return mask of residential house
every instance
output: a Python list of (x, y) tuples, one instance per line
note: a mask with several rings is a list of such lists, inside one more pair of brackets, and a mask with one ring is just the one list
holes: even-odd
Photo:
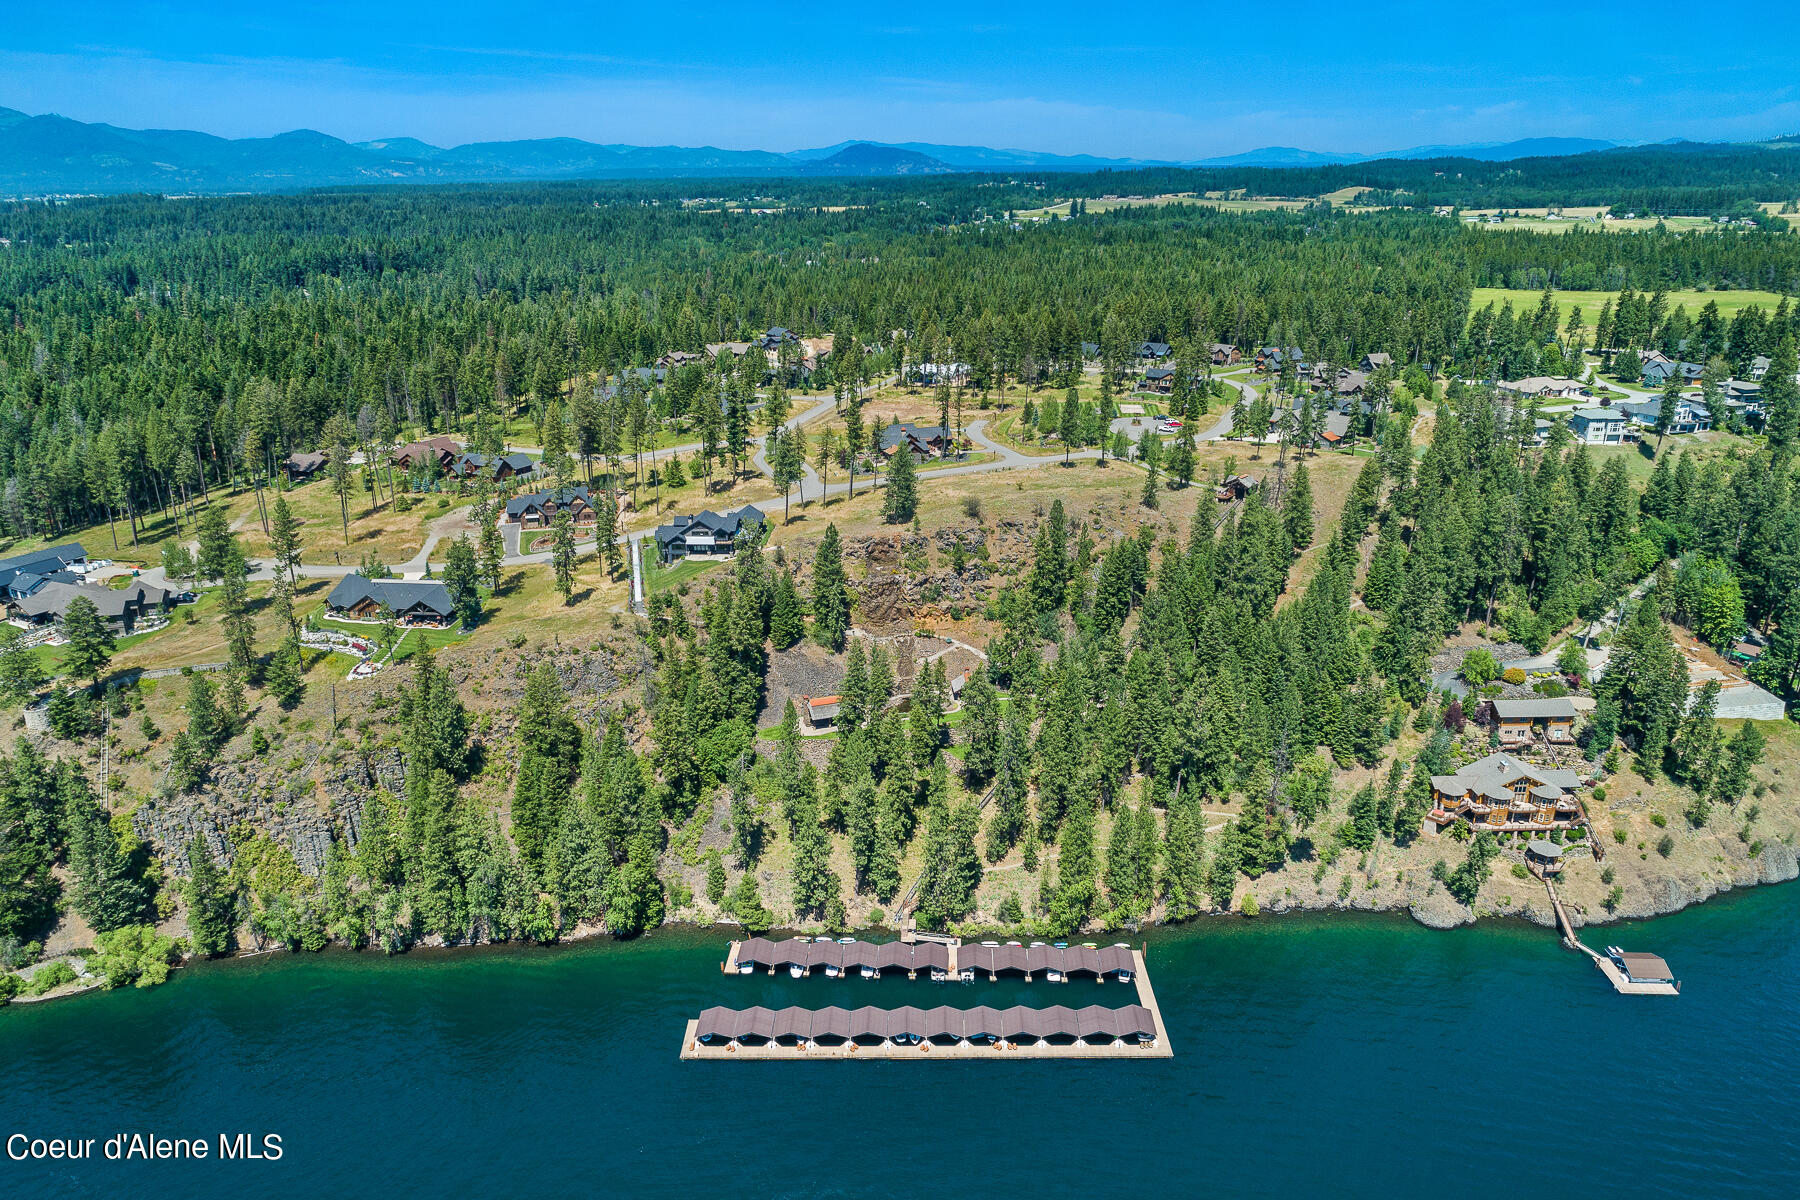
[(1364, 372), (1345, 369), (1339, 372), (1334, 385), (1335, 393), (1341, 397), (1361, 397), (1369, 379)]
[(1725, 383), (1723, 396), (1720, 402), (1721, 407), (1734, 416), (1744, 425), (1760, 429), (1764, 421), (1765, 413), (1760, 384), (1732, 380)]
[(1499, 390), (1521, 397), (1560, 400), (1580, 397), (1586, 388), (1580, 381), (1566, 377), (1531, 376), (1515, 381), (1503, 381), (1498, 384)]
[(1610, 408), (1591, 407), (1578, 409), (1568, 415), (1568, 423), (1577, 440), (1591, 445), (1616, 444), (1624, 442), (1627, 419), (1622, 412)]
[(941, 363), (926, 362), (917, 364), (912, 369), (912, 379), (916, 383), (932, 386), (943, 383), (955, 386), (962, 386), (968, 382), (970, 367), (966, 364), (958, 362)]
[(1081, 342), (1081, 352), (1082, 358), (1086, 361), (1093, 361), (1098, 359), (1100, 352), (1100, 347), (1098, 343), (1088, 342)]
[(783, 327), (772, 327), (756, 339), (756, 345), (767, 351), (777, 351), (785, 344), (798, 343), (799, 337), (792, 331)]
[(904, 446), (917, 464), (931, 459), (945, 457), (954, 449), (954, 440), (942, 426), (922, 426), (896, 421), (880, 431), (877, 440), (877, 449), (882, 456), (890, 459)]
[(814, 697), (802, 695), (802, 699), (809, 725), (815, 729), (826, 729), (832, 726), (841, 709), (842, 697), (837, 695)]
[(166, 589), (136, 579), (123, 589), (35, 576), (19, 576), (8, 591), (8, 606), (13, 617), (20, 622), (33, 625), (62, 624), (71, 601), (79, 597), (87, 598), (116, 634), (131, 634), (140, 622), (165, 614), (174, 603), (174, 595)]
[(1237, 364), (1241, 359), (1241, 353), (1235, 345), (1223, 343), (1213, 343), (1210, 350), (1211, 362), (1216, 366), (1227, 366)]
[(656, 361), (656, 365), (666, 370), (674, 370), (691, 362), (703, 362), (706, 356), (700, 352), (672, 351), (661, 355)]
[(1160, 361), (1168, 358), (1171, 352), (1171, 346), (1166, 343), (1146, 341), (1137, 344), (1134, 348), (1133, 353), (1139, 360), (1154, 361)]
[(1216, 491), (1217, 499), (1223, 501), (1241, 500), (1260, 485), (1257, 477), (1249, 475), (1231, 475), (1224, 479)]
[(1662, 387), (1672, 378), (1679, 378), (1683, 383), (1698, 382), (1704, 374), (1704, 367), (1700, 364), (1688, 362), (1677, 362), (1664, 359), (1644, 364), (1642, 377), (1644, 384), (1651, 387)]
[(1496, 699), (1484, 702), (1477, 713), (1482, 722), (1497, 729), (1501, 745), (1509, 747), (1532, 742), (1541, 731), (1550, 742), (1561, 744), (1573, 744), (1573, 724), (1577, 711), (1570, 699), (1564, 697), (1535, 699)]
[(1755, 355), (1752, 360), (1749, 371), (1749, 377), (1753, 380), (1760, 381), (1764, 379), (1770, 366), (1771, 361), (1769, 357), (1764, 355)]
[(1317, 444), (1329, 447), (1337, 447), (1349, 444), (1352, 439), (1352, 419), (1349, 414), (1333, 412), (1327, 415), (1317, 437)]
[(310, 478), (329, 464), (330, 456), (328, 452), (297, 452), (289, 455), (281, 464), (290, 480), (296, 482)]
[(575, 526), (592, 526), (598, 519), (587, 487), (577, 485), (559, 490), (551, 489), (514, 497), (507, 502), (503, 519), (509, 523), (517, 523), (524, 529), (548, 528), (562, 511), (568, 511)]
[(328, 615), (339, 620), (378, 621), (384, 607), (392, 612), (398, 624), (407, 627), (445, 628), (454, 623), (457, 615), (448, 590), (442, 582), (371, 579), (359, 574), (352, 574), (341, 579), (328, 595), (326, 602)]
[(1500, 831), (1532, 831), (1571, 827), (1581, 819), (1581, 810), (1574, 793), (1581, 783), (1575, 771), (1536, 766), (1502, 750), (1467, 765), (1450, 775), (1431, 776), (1434, 806), (1425, 821), (1426, 832), (1438, 833), (1462, 820), (1479, 830)]
[(453, 460), (448, 469), (449, 474), (459, 479), (477, 481), (500, 482), (532, 476), (539, 469), (539, 462), (527, 454), (521, 453), (493, 456), (476, 453), (463, 453)]
[(1394, 365), (1390, 354), (1383, 352), (1365, 353), (1360, 362), (1360, 369), (1366, 373), (1372, 373), (1383, 368), (1390, 368)]
[(1174, 374), (1174, 370), (1170, 368), (1153, 367), (1148, 369), (1144, 372), (1141, 390), (1165, 394), (1172, 392)]
[[(1711, 412), (1696, 399), (1682, 395), (1675, 404), (1668, 433), (1686, 434), (1708, 430), (1713, 426)], [(1664, 400), (1661, 396), (1646, 401), (1625, 403), (1618, 406), (1630, 419), (1634, 425), (1642, 429), (1653, 429), (1658, 421)]]
[(447, 470), (450, 465), (461, 453), (461, 447), (447, 435), (437, 435), (406, 444), (394, 451), (391, 457), (393, 464), (409, 472), (422, 465), (434, 466), (439, 471)]
[(692, 516), (680, 515), (655, 530), (661, 561), (666, 563), (689, 556), (730, 556), (741, 542), (760, 535), (766, 523), (765, 515), (752, 505), (723, 514), (707, 511)]
[(752, 344), (748, 342), (731, 341), (716, 343), (709, 343), (705, 345), (704, 352), (709, 359), (716, 359), (721, 353), (730, 353), (734, 358), (740, 357), (752, 348)]
[(816, 370), (820, 364), (832, 354), (834, 342), (833, 337), (806, 337), (798, 340), (802, 350), (801, 368), (808, 372)]
[(41, 582), (48, 580), (67, 583), (80, 583), (86, 568), (87, 555), (82, 543), (74, 542), (27, 552), (0, 560), (0, 597), (9, 602), (26, 594)]

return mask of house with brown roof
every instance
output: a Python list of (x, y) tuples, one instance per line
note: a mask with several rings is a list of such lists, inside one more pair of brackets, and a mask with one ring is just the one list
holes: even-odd
[(395, 465), (409, 471), (420, 465), (433, 465), (439, 470), (445, 470), (461, 454), (461, 447), (447, 435), (437, 435), (405, 444), (393, 452), (391, 460)]
[(1514, 746), (1532, 742), (1540, 732), (1552, 743), (1573, 744), (1573, 724), (1577, 711), (1570, 698), (1495, 699), (1484, 702), (1478, 710), (1478, 720), (1497, 729), (1502, 746)]
[(1211, 362), (1216, 366), (1237, 364), (1241, 359), (1241, 353), (1235, 345), (1223, 343), (1213, 343), (1210, 349)]
[(317, 452), (298, 452), (291, 454), (283, 461), (282, 466), (291, 481), (297, 482), (309, 478), (329, 464), (330, 456), (327, 451)]
[(1217, 499), (1223, 501), (1241, 500), (1260, 485), (1257, 477), (1250, 475), (1231, 475), (1224, 479), (1216, 491)]
[(1426, 832), (1438, 833), (1461, 820), (1479, 830), (1502, 831), (1535, 831), (1571, 827), (1581, 820), (1581, 807), (1574, 793), (1582, 785), (1575, 771), (1537, 766), (1503, 750), (1466, 765), (1453, 774), (1431, 776), (1434, 806), (1425, 821)]

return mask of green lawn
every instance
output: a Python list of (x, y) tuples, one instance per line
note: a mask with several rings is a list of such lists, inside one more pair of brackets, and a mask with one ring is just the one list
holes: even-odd
[[(729, 560), (725, 558), (708, 559), (702, 558), (688, 558), (666, 567), (646, 559), (645, 566), (647, 591), (652, 593), (669, 589), (691, 581)], [(654, 554), (654, 549), (646, 545), (644, 552), (647, 556)]]
[[(1680, 290), (1668, 292), (1665, 296), (1668, 312), (1683, 304), (1695, 318), (1708, 301), (1716, 303), (1722, 317), (1728, 320), (1745, 307), (1755, 304), (1772, 311), (1783, 297), (1773, 292), (1744, 290)], [(1603, 303), (1610, 299), (1616, 300), (1617, 293), (1600, 291), (1553, 291), (1552, 298), (1559, 308), (1558, 327), (1565, 323), (1570, 305), (1581, 308), (1586, 326), (1591, 333)], [(1476, 311), (1491, 302), (1498, 308), (1510, 299), (1515, 313), (1525, 310), (1534, 311), (1541, 293), (1528, 290), (1479, 287), (1472, 290), (1471, 308)]]
[[(468, 635), (459, 627), (443, 630), (418, 629), (402, 630), (402, 639), (394, 656), (393, 662), (403, 662), (424, 647), (434, 652), (446, 646), (463, 640)], [(323, 615), (325, 610), (321, 607), (313, 612), (308, 624), (376, 642), (380, 625), (340, 621)]]

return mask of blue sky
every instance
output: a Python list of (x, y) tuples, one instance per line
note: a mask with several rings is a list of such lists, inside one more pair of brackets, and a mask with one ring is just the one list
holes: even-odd
[(973, 144), (1181, 160), (1271, 145), (1362, 152), (1534, 136), (1756, 138), (1800, 129), (1800, 42), (1749, 13), (1711, 21), (1691, 4), (1387, 5), (1300, 2), (1276, 5), (956, 4), (675, 3), (575, 4), (397, 0), (343, 3), (93, 3), (41, 0), (14, 5), (0, 34), (0, 106), (134, 127), (192, 128), (237, 137), (309, 127), (352, 140), (410, 134), (438, 144), (567, 134), (596, 141), (790, 150), (855, 139)]

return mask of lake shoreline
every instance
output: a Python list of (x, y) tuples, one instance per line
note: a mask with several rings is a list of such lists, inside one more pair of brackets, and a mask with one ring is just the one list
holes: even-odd
[[(1226, 922), (1253, 922), (1271, 918), (1302, 918), (1333, 915), (1406, 917), (1415, 925), (1437, 932), (1470, 926), (1518, 923), (1554, 932), (1555, 920), (1546, 897), (1541, 908), (1535, 902), (1508, 911), (1477, 911), (1454, 903), (1441, 888), (1435, 889), (1447, 904), (1426, 909), (1411, 903), (1356, 904), (1352, 902), (1270, 899), (1253, 918), (1238, 912), (1209, 912), (1174, 921), (1155, 921), (1134, 929), (1123, 926), (1084, 931), (1074, 937), (1099, 939), (1127, 934), (1137, 939), (1152, 931), (1179, 929)], [(479, 953), (589, 946), (597, 942), (635, 943), (663, 932), (690, 935), (752, 936), (752, 931), (737, 923), (673, 920), (637, 937), (622, 940), (596, 926), (583, 926), (552, 942), (498, 941), (446, 942), (432, 938), (380, 957), (430, 960), (479, 957)], [(1800, 866), (1791, 847), (1785, 861), (1757, 880), (1727, 883), (1704, 893), (1671, 889), (1680, 899), (1664, 908), (1611, 911), (1598, 919), (1590, 913), (1571, 913), (1579, 930), (1654, 919), (1673, 915), (1716, 898), (1774, 886), (1800, 878)], [(40, 996), (15, 996), (9, 1003), (24, 1006), (109, 990), (91, 978), (85, 978)], [(200, 962), (219, 965), (247, 963), (283, 954), (283, 946), (247, 949), (208, 960), (189, 955), (171, 968), (175, 970)], [(793, 936), (817, 936), (828, 933), (898, 937), (898, 932), (887, 925), (833, 932), (817, 925), (776, 926), (764, 932)], [(1002, 928), (972, 929), (964, 939), (1020, 937)], [(351, 947), (333, 941), (322, 952), (361, 956), (371, 953), (372, 947)], [(1455, 919), (1443, 919), (1446, 909)]]

